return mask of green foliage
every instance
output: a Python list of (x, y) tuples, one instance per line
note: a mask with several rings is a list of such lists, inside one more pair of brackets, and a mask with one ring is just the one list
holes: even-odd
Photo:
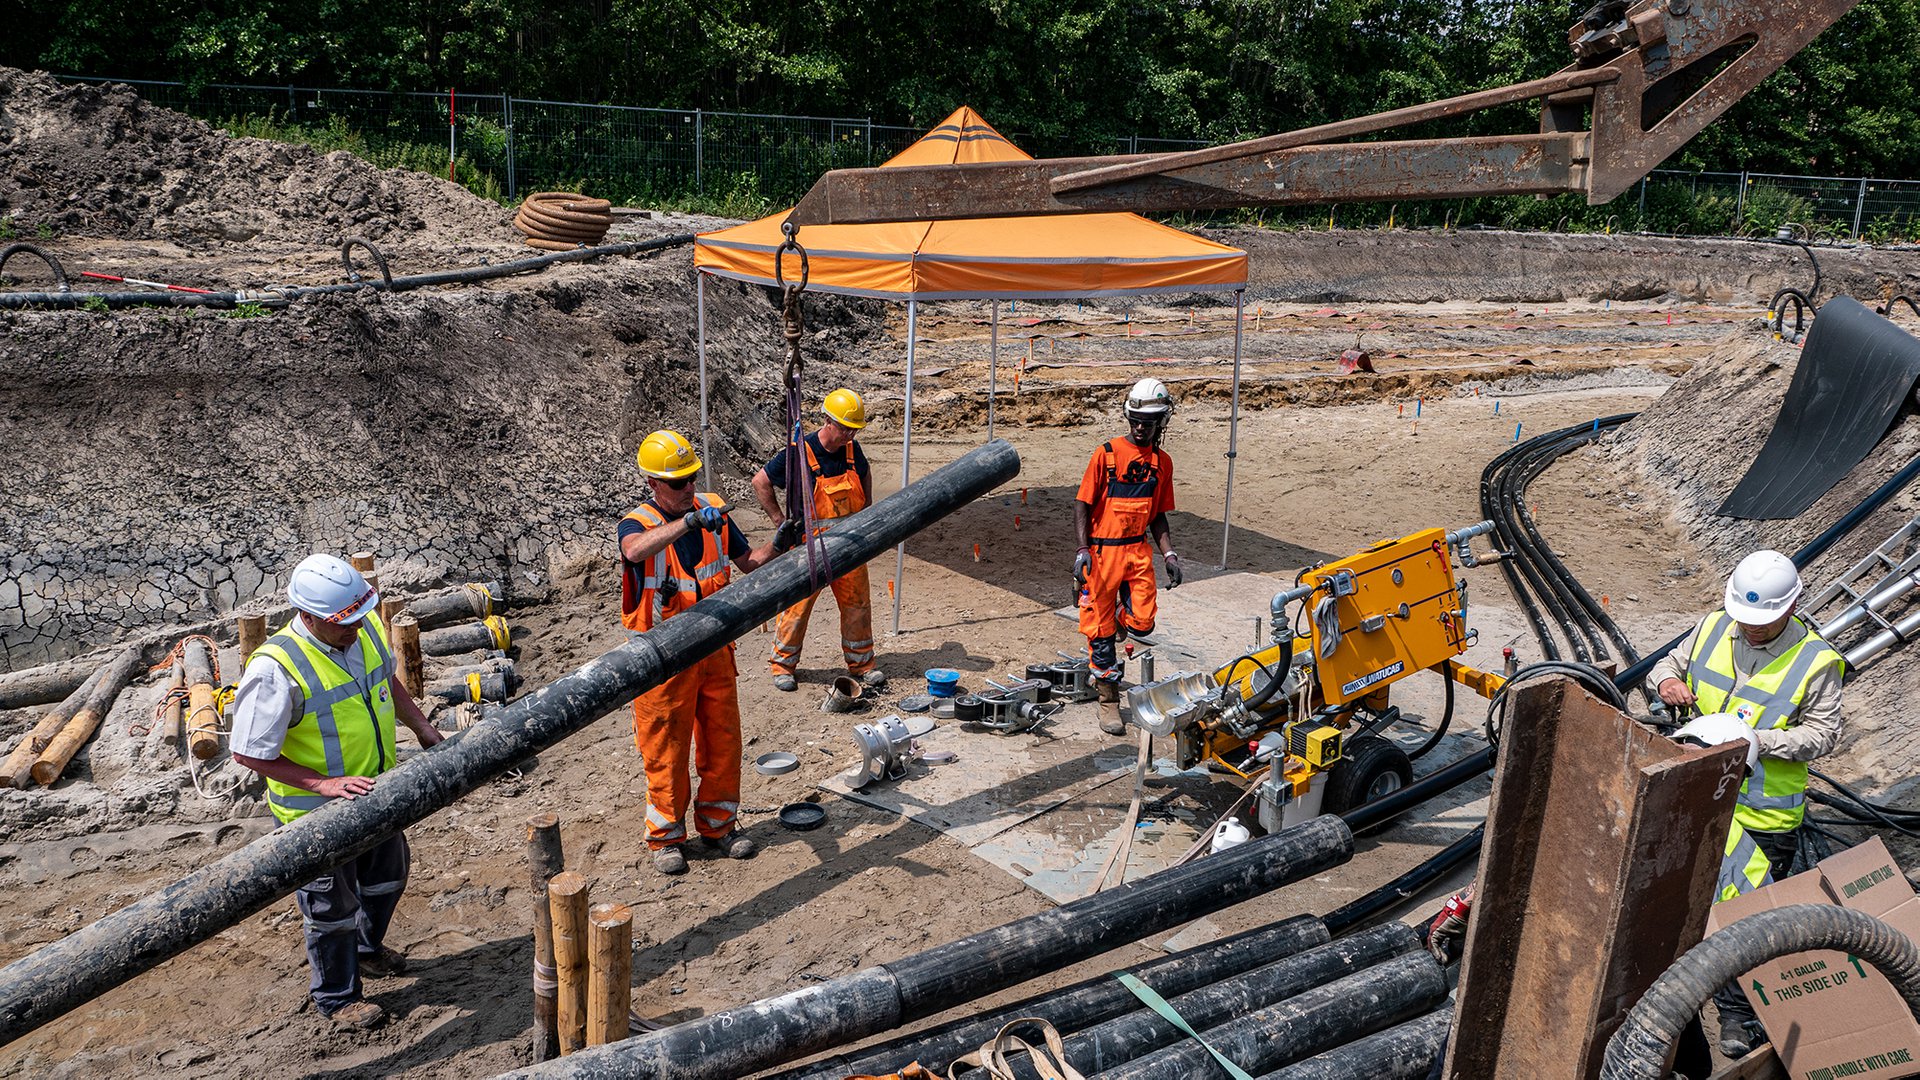
[(82, 310), (98, 314), (106, 314), (110, 312), (110, 308), (105, 299), (99, 296), (89, 296), (81, 305)]
[(1769, 235), (1783, 224), (1790, 222), (1811, 226), (1817, 218), (1808, 200), (1772, 184), (1756, 182), (1749, 184), (1742, 211), (1742, 232), (1752, 235)]
[(36, 228), (36, 234), (38, 239), (42, 241), (48, 241), (54, 238), (55, 231), (51, 223), (42, 221)]
[(223, 313), (224, 317), (232, 319), (251, 319), (267, 317), (270, 310), (261, 304), (253, 302), (239, 302), (232, 310)]
[(15, 222), (15, 216), (11, 214), (0, 216), (0, 241), (11, 241), (17, 239), (19, 235)]

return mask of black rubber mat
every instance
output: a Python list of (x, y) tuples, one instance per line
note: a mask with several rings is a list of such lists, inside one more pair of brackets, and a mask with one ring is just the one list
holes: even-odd
[(1862, 461), (1891, 429), (1920, 376), (1920, 341), (1851, 298), (1838, 296), (1819, 307), (1773, 430), (1747, 473), (1719, 509), (1718, 514), (1743, 519), (1785, 519), (1797, 517)]

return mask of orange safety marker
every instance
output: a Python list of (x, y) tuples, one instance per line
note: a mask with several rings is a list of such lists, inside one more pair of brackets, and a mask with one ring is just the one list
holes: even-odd
[(894, 597), (895, 589), (895, 583), (893, 579), (888, 579), (887, 586), (890, 598)]
[(1013, 520), (1014, 522), (1014, 527), (1015, 531), (1019, 531), (1021, 528), (1021, 519), (1019, 515), (1015, 515)]
[(977, 542), (973, 544), (972, 549), (973, 560), (978, 563), (981, 559), (981, 545)]
[(1027, 505), (1028, 489), (1023, 487), (1020, 493), (1020, 502), (1022, 506)]
[(1398, 416), (1404, 418), (1404, 404), (1398, 405)]

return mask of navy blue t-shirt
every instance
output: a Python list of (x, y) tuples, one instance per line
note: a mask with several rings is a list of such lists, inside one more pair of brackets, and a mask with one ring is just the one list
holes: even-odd
[[(674, 541), (674, 548), (682, 566), (690, 568), (698, 565), (703, 554), (703, 540), (700, 530), (691, 530)], [(724, 552), (728, 560), (738, 560), (751, 552), (751, 546), (741, 530), (729, 515), (727, 519)], [(629, 536), (643, 533), (644, 527), (630, 517), (623, 517), (619, 523), (616, 541), (624, 551), (624, 540)], [(648, 500), (644, 505), (653, 509), (670, 522), (684, 515), (669, 515), (652, 500)]]
[[(822, 448), (817, 431), (804, 437), (819, 465), (819, 471), (813, 478), (834, 478), (846, 472), (846, 450), (830, 454)], [(859, 443), (855, 440), (852, 444), (855, 470), (870, 503), (874, 497), (868, 462)], [(786, 481), (786, 458), (787, 448), (783, 446), (766, 465), (764, 471), (775, 488), (784, 488)]]

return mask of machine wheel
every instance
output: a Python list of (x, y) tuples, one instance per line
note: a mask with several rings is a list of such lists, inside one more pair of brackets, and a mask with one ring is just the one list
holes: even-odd
[[(1378, 736), (1363, 736), (1348, 744), (1340, 761), (1331, 769), (1322, 804), (1323, 813), (1341, 814), (1396, 792), (1412, 783), (1412, 767), (1407, 754), (1391, 741)], [(1358, 832), (1357, 835), (1371, 835), (1386, 827), (1386, 822)]]

